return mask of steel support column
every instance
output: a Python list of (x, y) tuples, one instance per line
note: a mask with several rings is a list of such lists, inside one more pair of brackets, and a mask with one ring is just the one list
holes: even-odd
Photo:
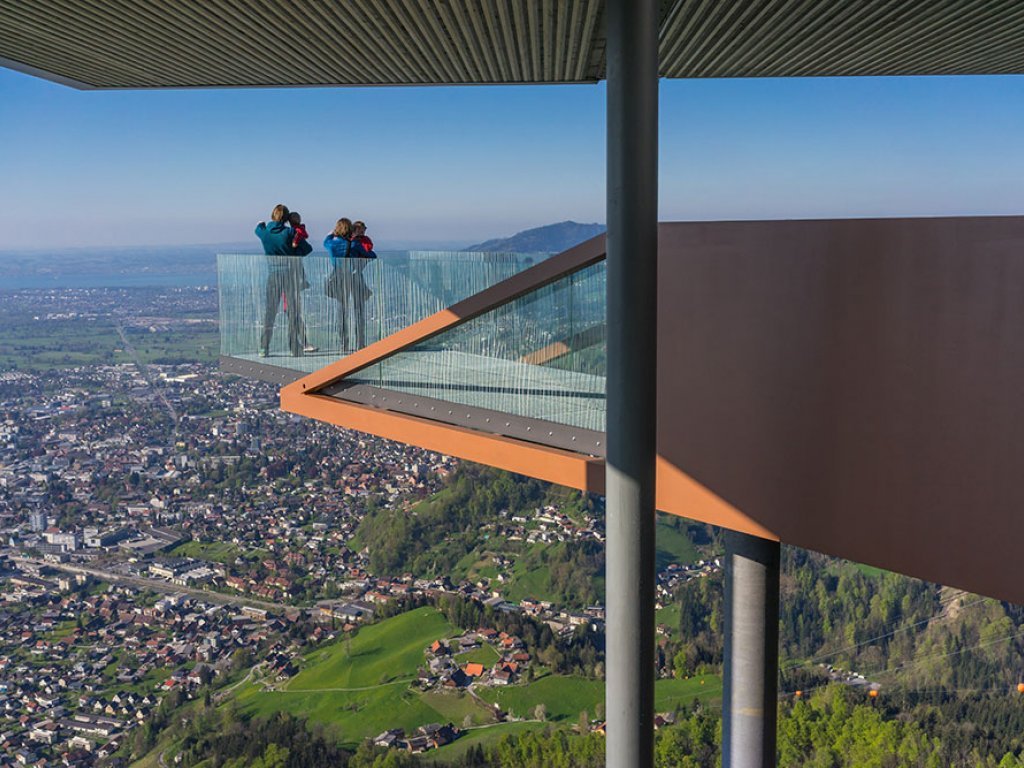
[(606, 708), (608, 733), (606, 758), (609, 768), (650, 768), (653, 764), (655, 552), (656, 296), (657, 274), (658, 46), (659, 1), (655, 0), (608, 0), (606, 7), (607, 55), (607, 313), (608, 324), (607, 427), (607, 621)]
[(776, 763), (780, 543), (728, 530), (725, 535), (725, 650), (722, 756), (722, 768), (772, 768)]

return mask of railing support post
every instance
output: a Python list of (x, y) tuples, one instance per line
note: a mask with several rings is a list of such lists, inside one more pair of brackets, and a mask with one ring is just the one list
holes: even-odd
[(607, 55), (607, 288), (608, 364), (607, 387), (607, 565), (606, 705), (607, 723), (606, 763), (609, 768), (651, 768), (653, 764), (655, 572), (655, 489), (657, 229), (658, 95), (658, 31), (660, 3), (655, 0), (606, 0)]
[(726, 531), (725, 539), (725, 646), (722, 754), (722, 768), (773, 768), (776, 764), (777, 692), (778, 664), (780, 543), (733, 531)]

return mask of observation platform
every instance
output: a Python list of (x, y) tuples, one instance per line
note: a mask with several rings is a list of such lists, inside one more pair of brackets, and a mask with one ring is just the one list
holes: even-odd
[[(996, 597), (1024, 603), (1024, 582), (1017, 577), (1018, 544), (1024, 532), (1024, 218), (995, 217), (662, 224), (659, 237), (657, 507), (665, 511)], [(302, 292), (303, 318), (313, 354), (289, 355), (286, 319), (278, 314), (269, 358), (258, 357), (266, 278), (264, 256), (220, 256), (222, 365), (227, 370), (282, 383), (282, 407), (292, 412), (586, 490), (603, 492), (606, 349), (604, 238), (597, 238), (561, 254), (384, 253), (366, 267), (366, 346), (344, 355), (339, 337), (338, 302), (324, 294), (329, 260), (314, 255), (303, 260), (309, 287)]]
[[(451, 424), (480, 424), (489, 432), (523, 438), (539, 435), (541, 442), (602, 455), (605, 407), (605, 270), (602, 262), (581, 273), (568, 274), (548, 286), (435, 335), (423, 338), (395, 353), (354, 371), (327, 390), (334, 397), (415, 415), (422, 414)], [(289, 348), (287, 312), (277, 312), (268, 356), (261, 355), (268, 269), (264, 255), (219, 255), (218, 266), (221, 290), (222, 365), (225, 370), (281, 384), (289, 383), (351, 354), (341, 339), (342, 314), (352, 343), (358, 314), (351, 299), (341, 303), (325, 294), (331, 263), (326, 256), (311, 255), (300, 261), (308, 287), (301, 291), (301, 314), (308, 351), (296, 356)], [(488, 254), (482, 253), (390, 252), (368, 261), (361, 274), (371, 293), (362, 308), (367, 347), (406, 331), (418, 322), (506, 280), (547, 259), (550, 254)]]

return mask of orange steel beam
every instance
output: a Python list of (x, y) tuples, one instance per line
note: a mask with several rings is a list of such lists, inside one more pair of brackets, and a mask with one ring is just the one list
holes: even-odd
[(305, 393), (291, 385), (281, 392), (281, 408), (289, 412), (398, 441), (585, 491), (600, 494), (604, 492), (604, 463), (603, 459), (437, 422), (427, 419), (348, 402), (329, 396)]
[(780, 540), (779, 535), (756, 521), (717, 495), (659, 454), (656, 460), (656, 507), (659, 511), (733, 530), (770, 540)]
[(605, 324), (601, 323), (570, 335), (525, 355), (520, 358), (520, 362), (533, 365), (543, 365), (565, 356), (577, 350), (587, 348), (605, 339), (607, 330)]
[[(282, 408), (287, 411), (328, 423), (469, 460), (591, 493), (604, 494), (605, 464), (603, 459), (446, 424), (419, 417), (348, 402), (333, 397), (292, 391), (282, 395)], [(777, 541), (778, 535), (753, 520), (659, 456), (657, 462), (657, 508), (664, 512), (728, 528)]]

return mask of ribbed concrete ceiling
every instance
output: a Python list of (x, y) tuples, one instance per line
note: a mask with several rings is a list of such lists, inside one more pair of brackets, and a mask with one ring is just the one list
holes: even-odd
[[(605, 76), (604, 0), (291, 0), (287, 3), (259, 0), (0, 0), (0, 64), (79, 87), (120, 88), (576, 82), (594, 82)], [(666, 0), (662, 1), (661, 74), (671, 78), (860, 75), (987, 74), (1024, 72), (1024, 3), (1019, 0)]]

